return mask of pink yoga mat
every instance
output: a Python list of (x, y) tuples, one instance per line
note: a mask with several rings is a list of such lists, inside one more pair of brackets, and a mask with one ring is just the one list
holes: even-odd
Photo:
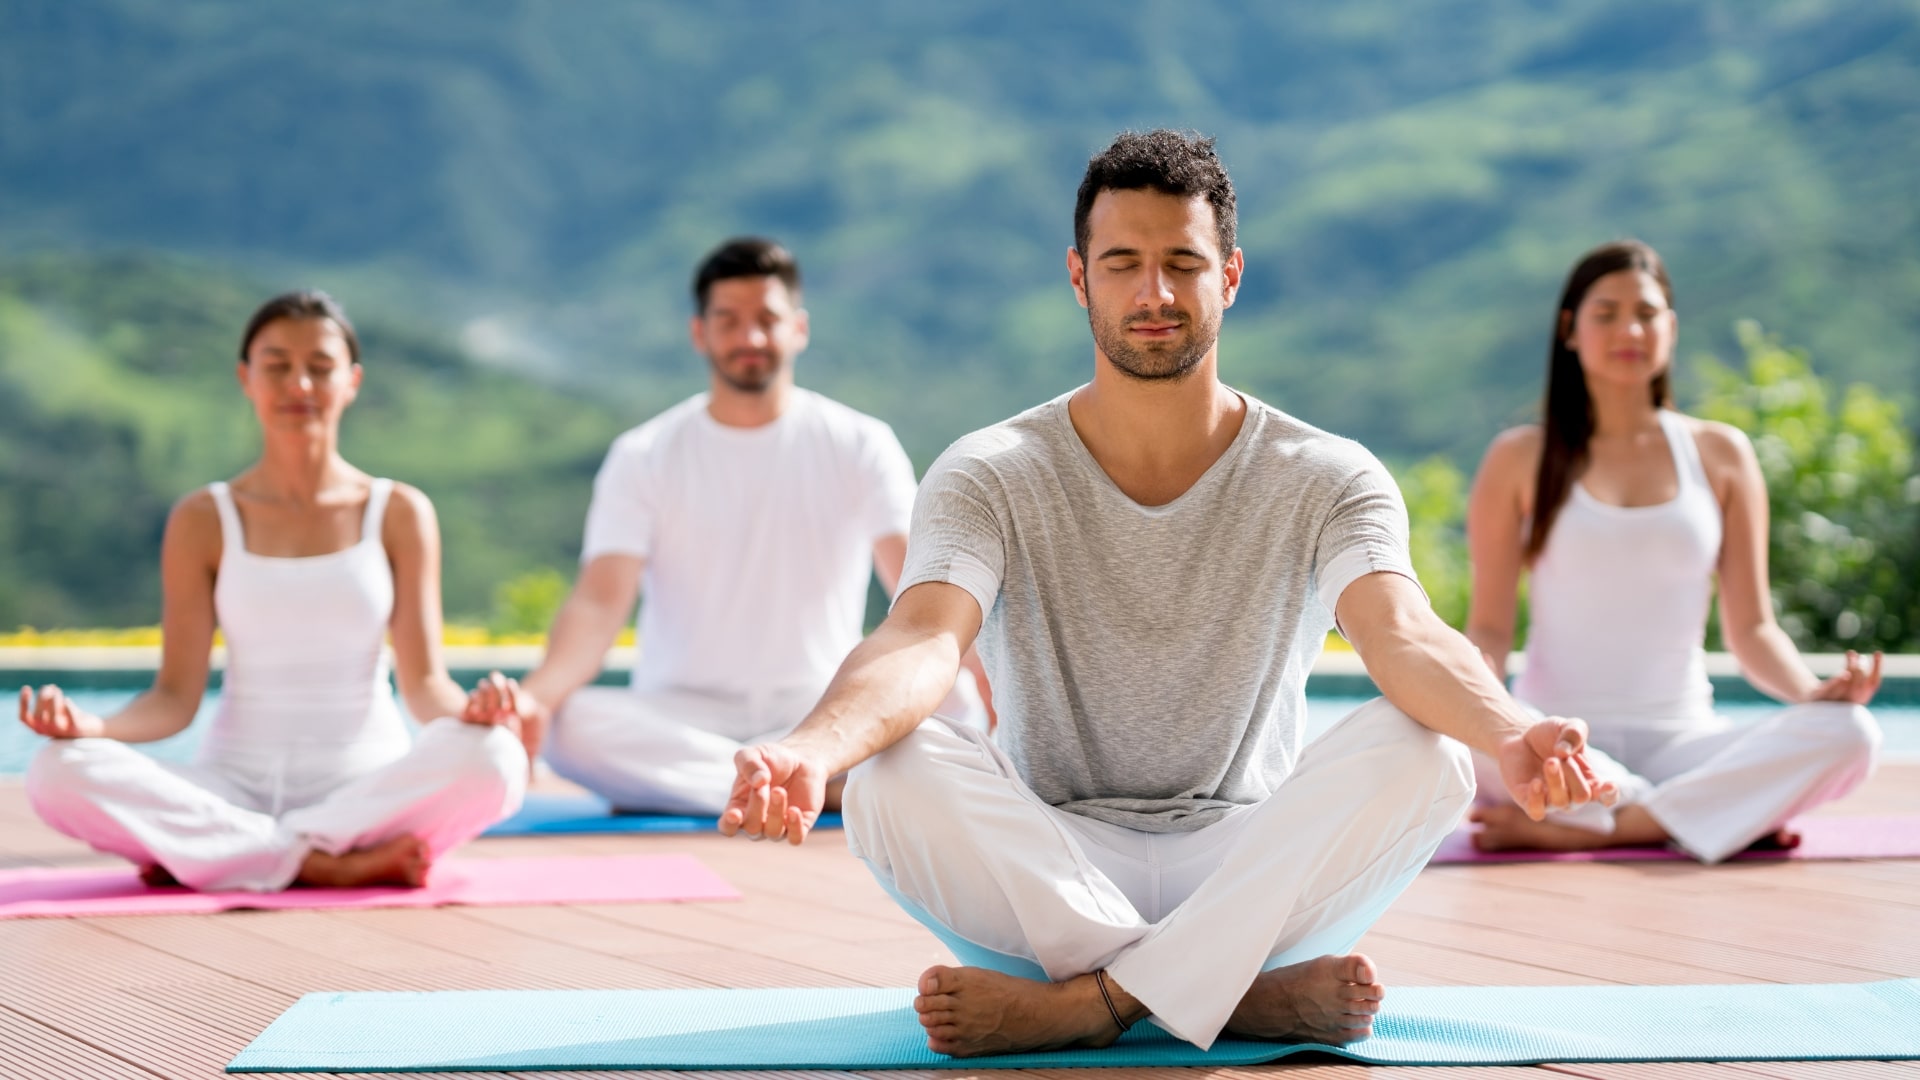
[(0, 870), (0, 918), (209, 913), (237, 909), (341, 909), (465, 905), (522, 905), (739, 899), (739, 892), (696, 859), (685, 855), (629, 855), (454, 859), (435, 865), (424, 888), (291, 889), (277, 893), (224, 892), (201, 893), (178, 887), (154, 888), (143, 885), (132, 868), (33, 868)]
[[(1733, 855), (1732, 861), (1920, 858), (1920, 816), (1823, 816), (1800, 819), (1791, 826), (1803, 836), (1799, 847), (1789, 850), (1750, 850)], [(1645, 861), (1692, 861), (1690, 856), (1669, 847), (1612, 848), (1578, 852), (1514, 851), (1482, 854), (1471, 845), (1471, 829), (1464, 826), (1443, 842), (1429, 864), (1536, 862)]]

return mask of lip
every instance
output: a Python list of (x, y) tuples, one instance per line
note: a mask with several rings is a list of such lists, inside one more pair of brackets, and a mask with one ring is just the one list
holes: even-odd
[(1177, 322), (1164, 324), (1148, 323), (1135, 323), (1128, 328), (1132, 332), (1152, 336), (1164, 336), (1172, 333), (1180, 329), (1183, 324)]
[(1644, 351), (1628, 349), (1626, 350), (1614, 350), (1610, 355), (1617, 360), (1629, 362), (1640, 362), (1645, 360), (1648, 354)]

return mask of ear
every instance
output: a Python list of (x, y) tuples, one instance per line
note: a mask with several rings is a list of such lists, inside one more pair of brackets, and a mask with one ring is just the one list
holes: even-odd
[(1235, 301), (1244, 270), (1244, 255), (1242, 249), (1236, 247), (1223, 265), (1223, 307), (1231, 307)]
[(688, 329), (690, 342), (695, 350), (704, 356), (708, 353), (705, 330), (706, 326), (704, 317), (698, 313), (689, 318)]
[(806, 309), (800, 308), (795, 313), (796, 332), (798, 340), (796, 352), (805, 349), (810, 341), (810, 315)]
[(235, 375), (237, 383), (244, 393), (247, 389), (250, 366), (246, 361), (237, 361), (235, 368)]
[(1070, 246), (1066, 253), (1066, 264), (1071, 285), (1080, 306), (1087, 309), (1090, 305), (1086, 289), (1086, 266), (1077, 248)]
[(1563, 310), (1559, 313), (1558, 324), (1558, 337), (1569, 351), (1574, 351), (1574, 344), (1572, 337), (1573, 312)]

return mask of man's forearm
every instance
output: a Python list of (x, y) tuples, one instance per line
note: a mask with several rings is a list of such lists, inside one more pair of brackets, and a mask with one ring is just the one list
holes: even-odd
[(1411, 613), (1397, 632), (1370, 643), (1363, 657), (1368, 671), (1387, 699), (1421, 724), (1481, 751), (1492, 754), (1499, 743), (1525, 731), (1533, 721), (1494, 677), (1473, 643), (1429, 613)]
[(952, 686), (958, 672), (961, 652), (951, 636), (922, 634), (884, 624), (852, 651), (809, 716), (782, 741), (821, 762), (831, 774), (841, 773), (902, 738), (933, 713)]
[(604, 664), (606, 654), (626, 621), (627, 611), (577, 595), (568, 600), (555, 620), (541, 664), (522, 681), (522, 688), (546, 708), (554, 708), (571, 693), (596, 679)]

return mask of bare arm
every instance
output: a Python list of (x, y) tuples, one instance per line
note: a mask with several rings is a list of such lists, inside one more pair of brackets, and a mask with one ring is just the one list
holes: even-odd
[[(895, 535), (882, 538), (874, 545), (874, 561), (875, 571), (890, 597), (895, 595), (903, 572), (907, 543), (906, 535)], [(983, 663), (975, 649), (969, 647), (961, 659), (961, 666), (972, 674), (987, 716), (989, 732), (997, 725), (997, 714), (993, 708), (990, 684)]]
[(1538, 465), (1539, 443), (1536, 429), (1516, 429), (1497, 438), (1485, 455), (1470, 492), (1467, 521), (1472, 587), (1465, 633), (1497, 677), (1504, 677), (1514, 638), (1518, 604), (1518, 587), (1523, 565), (1523, 525), (1531, 498), (1531, 482)]
[(586, 564), (555, 619), (541, 664), (523, 681), (524, 692), (531, 695), (545, 710), (556, 706), (576, 690), (598, 678), (607, 652), (631, 617), (638, 596), (646, 560), (638, 556), (609, 554), (595, 557)]
[(44, 686), (37, 694), (23, 687), (20, 697), (20, 718), (30, 729), (53, 738), (104, 737), (127, 742), (149, 742), (173, 736), (191, 725), (207, 684), (215, 625), (213, 586), (222, 546), (219, 519), (211, 495), (202, 490), (181, 499), (170, 512), (162, 544), (161, 569), (163, 595), (161, 663), (152, 686), (105, 720), (72, 706), (57, 686)]
[(1586, 726), (1581, 721), (1552, 718), (1537, 722), (1510, 697), (1471, 644), (1436, 616), (1414, 581), (1395, 573), (1377, 572), (1359, 578), (1342, 593), (1338, 603), (1338, 621), (1385, 697), (1419, 723), (1485, 753), (1497, 762), (1515, 800), (1537, 821), (1549, 809), (1562, 809), (1611, 794), (1610, 786), (1599, 785), (1584, 760)]
[(903, 570), (907, 546), (907, 537), (903, 534), (893, 534), (877, 540), (873, 546), (873, 562), (875, 573), (881, 582), (889, 598), (895, 597)]
[(382, 531), (394, 577), (395, 603), (389, 628), (400, 695), (412, 717), (422, 722), (462, 714), (468, 698), (446, 671), (442, 639), (441, 571), (440, 537), (435, 513), (429, 498), (411, 486), (396, 484)]
[(1770, 597), (1768, 559), (1769, 508), (1765, 482), (1752, 446), (1744, 434), (1724, 425), (1709, 425), (1701, 429), (1697, 442), (1713, 476), (1723, 512), (1724, 530), (1719, 567), (1719, 600), (1723, 638), (1749, 681), (1768, 695), (1792, 704), (1826, 699), (1866, 703), (1878, 688), (1881, 659), (1876, 653), (1871, 673), (1859, 665), (1857, 656), (1849, 653), (1846, 671), (1824, 682), (1812, 673), (1775, 617)]
[(961, 659), (978, 633), (983, 613), (970, 593), (955, 585), (929, 581), (912, 587), (901, 596), (885, 622), (849, 654), (818, 704), (795, 730), (775, 743), (746, 748), (736, 755), (737, 779), (720, 823), (721, 832), (802, 842), (824, 803), (825, 782), (904, 737), (937, 708), (956, 678)]

